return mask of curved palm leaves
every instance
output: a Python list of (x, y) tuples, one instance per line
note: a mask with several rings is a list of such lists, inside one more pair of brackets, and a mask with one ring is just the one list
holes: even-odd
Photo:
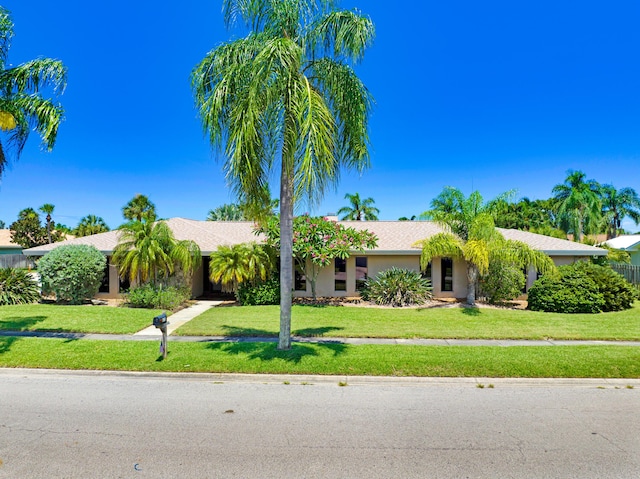
[(305, 196), (311, 204), (319, 202), (327, 186), (337, 183), (341, 166), (361, 170), (368, 166), (367, 118), (372, 104), (371, 96), (349, 64), (361, 59), (364, 51), (374, 37), (374, 26), (369, 18), (354, 12), (342, 12), (335, 9), (337, 2), (329, 0), (225, 0), (222, 7), (227, 26), (243, 24), (251, 31), (246, 37), (223, 44), (208, 53), (192, 72), (192, 88), (204, 129), (213, 147), (223, 150), (227, 158), (224, 168), (227, 178), (242, 203), (253, 203), (264, 195), (272, 169), (279, 163), (280, 168), (281, 288), (281, 317), (279, 349), (289, 349), (293, 274), (292, 244), (294, 202)]
[(15, 67), (7, 68), (7, 60), (14, 27), (7, 9), (0, 7), (0, 130), (5, 132), (0, 143), (0, 178), (7, 164), (7, 154), (10, 149), (18, 159), (31, 130), (35, 130), (41, 138), (43, 147), (49, 152), (54, 147), (59, 126), (63, 119), (63, 110), (60, 104), (41, 96), (40, 90), (51, 86), (56, 93), (62, 93), (66, 85), (66, 67), (58, 60), (41, 58), (24, 63)]
[(87, 215), (81, 219), (77, 227), (73, 230), (73, 234), (78, 237), (87, 236), (100, 233), (107, 232), (110, 230), (103, 218), (92, 215)]
[(149, 200), (147, 196), (141, 194), (137, 194), (122, 208), (122, 212), (125, 219), (132, 221), (140, 221), (144, 220), (152, 222), (156, 219), (156, 215), (155, 204)]
[(246, 281), (254, 282), (257, 279), (266, 280), (273, 269), (274, 259), (269, 253), (266, 247), (253, 243), (249, 244), (238, 244), (231, 246), (219, 246), (216, 252), (212, 253), (210, 257), (209, 276), (212, 281), (221, 283), (223, 292), (236, 292), (239, 284)]
[(621, 228), (622, 220), (626, 217), (631, 218), (637, 226), (640, 221), (640, 198), (635, 190), (631, 188), (624, 188), (617, 190), (611, 185), (602, 185), (599, 192), (602, 205), (602, 211), (607, 227), (607, 235), (608, 239), (617, 237)]
[(344, 220), (353, 220), (360, 221), (364, 219), (366, 221), (374, 221), (378, 219), (377, 214), (379, 214), (379, 209), (373, 206), (375, 201), (371, 197), (361, 200), (358, 192), (352, 195), (347, 193), (344, 199), (348, 199), (351, 205), (340, 208), (337, 212), (338, 215), (343, 215), (341, 219)]
[(601, 204), (598, 193), (600, 187), (598, 183), (593, 180), (586, 180), (586, 175), (581, 171), (575, 171), (569, 170), (568, 175), (563, 184), (555, 185), (552, 190), (558, 205), (557, 213), (560, 227), (567, 233), (573, 233), (575, 241), (581, 242), (584, 234), (595, 233), (599, 229), (602, 218), (601, 209)]

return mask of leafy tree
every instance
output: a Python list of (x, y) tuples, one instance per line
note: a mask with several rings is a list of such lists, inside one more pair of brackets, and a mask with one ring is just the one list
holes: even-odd
[(192, 86), (203, 125), (212, 145), (223, 150), (227, 157), (225, 171), (241, 202), (252, 204), (263, 197), (273, 167), (280, 166), (280, 221), (281, 295), (279, 349), (289, 349), (293, 282), (293, 222), (294, 200), (306, 196), (312, 204), (318, 202), (329, 185), (335, 184), (341, 166), (361, 170), (368, 165), (367, 119), (372, 102), (370, 94), (350, 66), (360, 60), (374, 38), (374, 27), (369, 18), (353, 11), (336, 11), (337, 1), (296, 0), (223, 0), (223, 12), (227, 26), (243, 25), (249, 32), (245, 37), (222, 44), (209, 53), (192, 72)]
[(87, 215), (81, 219), (79, 223), (73, 231), (73, 234), (78, 237), (82, 237), (91, 235), (111, 231), (103, 218), (92, 215)]
[[(316, 300), (316, 286), (318, 274), (322, 268), (332, 265), (336, 258), (347, 259), (353, 250), (362, 252), (366, 249), (374, 249), (377, 244), (377, 239), (374, 234), (366, 230), (357, 230), (353, 228), (348, 228), (334, 221), (330, 221), (320, 217), (312, 217), (306, 215), (295, 217), (293, 228), (293, 253), (297, 266), (305, 275), (310, 282), (313, 300)], [(266, 243), (277, 250), (280, 245), (280, 232), (278, 219), (274, 217), (262, 226), (258, 227), (257, 231), (266, 235)]]
[[(11, 241), (22, 246), (24, 248), (29, 248), (43, 245), (48, 243), (47, 232), (46, 228), (42, 226), (38, 213), (32, 208), (25, 208), (19, 212), (18, 219), (8, 227), (11, 231)], [(54, 243), (64, 238), (61, 231), (52, 231), (50, 235)]]
[(48, 242), (50, 244), (52, 243), (51, 234), (52, 217), (51, 215), (56, 207), (52, 204), (47, 203), (47, 204), (42, 205), (39, 209), (42, 213), (46, 213), (46, 227)]
[(42, 139), (43, 147), (50, 152), (54, 147), (59, 126), (63, 118), (63, 110), (61, 105), (43, 97), (40, 90), (51, 87), (55, 93), (64, 91), (66, 84), (66, 69), (60, 61), (47, 58), (39, 58), (13, 67), (8, 62), (9, 49), (14, 32), (14, 24), (7, 9), (0, 7), (0, 129), (5, 133), (0, 142), (0, 178), (8, 162), (7, 158), (8, 150), (14, 153), (15, 158), (19, 157), (31, 131), (36, 131)]
[(195, 242), (187, 240), (177, 241), (168, 225), (162, 221), (154, 222), (145, 218), (141, 221), (131, 221), (119, 227), (120, 237), (112, 258), (114, 264), (118, 265), (120, 276), (128, 278), (131, 283), (137, 282), (138, 286), (150, 281), (155, 286), (160, 279), (167, 279), (175, 273), (177, 265), (185, 274), (189, 274), (199, 267), (201, 263), (201, 251)]
[(66, 239), (67, 234), (72, 234), (72, 230), (66, 225), (61, 223), (56, 223), (54, 227), (55, 231), (56, 231), (62, 234)]
[(640, 222), (640, 198), (634, 189), (630, 188), (624, 188), (617, 190), (611, 185), (601, 185), (599, 192), (602, 208), (602, 215), (605, 219), (608, 239), (617, 237), (621, 230), (621, 224), (625, 217), (631, 218), (637, 226)]
[(346, 206), (339, 209), (337, 213), (338, 215), (342, 215), (341, 220), (354, 220), (359, 221), (363, 220), (368, 221), (373, 221), (378, 220), (379, 209), (373, 206), (375, 201), (371, 197), (361, 200), (358, 192), (352, 195), (348, 193), (344, 197), (350, 201), (350, 206)]
[(151, 202), (147, 196), (140, 194), (136, 194), (134, 198), (129, 201), (122, 209), (122, 211), (124, 218), (130, 221), (136, 221), (140, 222), (143, 220), (147, 220), (153, 222), (156, 218), (155, 204)]
[(573, 233), (575, 241), (582, 242), (584, 234), (596, 233), (600, 227), (602, 219), (601, 206), (599, 195), (600, 184), (593, 180), (586, 180), (586, 175), (581, 171), (570, 170), (563, 184), (555, 185), (552, 190), (558, 206), (557, 211), (559, 227), (568, 233)]
[(4, 221), (0, 220), (0, 229), (6, 229), (6, 225)]
[(85, 245), (64, 245), (53, 249), (38, 261), (38, 271), (41, 276), (43, 293), (55, 293), (57, 301), (66, 301), (72, 304), (80, 304), (86, 299), (92, 298), (98, 291), (103, 278), (106, 266), (106, 257), (93, 246)]
[(398, 218), (398, 221), (413, 221), (417, 219), (416, 215), (412, 215), (411, 217), (407, 217), (405, 216)]
[(255, 284), (257, 279), (265, 281), (273, 271), (275, 266), (274, 256), (268, 247), (254, 243), (241, 244), (231, 246), (223, 245), (219, 246), (216, 252), (212, 253), (210, 257), (209, 274), (212, 281), (221, 283), (223, 292), (231, 292), (236, 293), (240, 284), (244, 283)]
[(448, 187), (431, 203), (432, 209), (424, 214), (451, 230), (436, 235), (416, 243), (422, 250), (420, 262), (423, 270), (434, 257), (442, 257), (463, 258), (467, 264), (467, 303), (474, 306), (479, 276), (487, 273), (491, 263), (495, 261), (504, 261), (522, 268), (532, 266), (543, 273), (554, 268), (553, 262), (546, 254), (532, 249), (524, 243), (505, 239), (497, 230), (490, 212), (490, 204), (485, 204), (479, 192), (473, 191), (467, 199), (458, 189)]
[(501, 304), (505, 302), (513, 300), (522, 294), (526, 284), (526, 278), (522, 268), (508, 261), (497, 260), (489, 263), (489, 267), (486, 274), (480, 277), (480, 285), (482, 294), (486, 296), (488, 303), (493, 304)]
[(242, 210), (240, 206), (236, 204), (224, 204), (214, 209), (210, 210), (207, 217), (207, 221), (244, 221), (245, 219)]

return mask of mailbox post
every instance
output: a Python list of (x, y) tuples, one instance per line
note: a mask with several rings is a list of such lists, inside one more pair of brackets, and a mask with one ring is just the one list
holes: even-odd
[(167, 353), (167, 328), (168, 324), (166, 312), (164, 312), (159, 315), (153, 318), (153, 324), (156, 328), (160, 329), (162, 333), (162, 337), (160, 345), (160, 352), (162, 355), (163, 359), (166, 359)]

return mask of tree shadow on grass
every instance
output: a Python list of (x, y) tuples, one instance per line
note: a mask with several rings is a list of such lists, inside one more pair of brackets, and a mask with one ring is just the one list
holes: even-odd
[(477, 317), (482, 315), (480, 308), (476, 307), (472, 307), (468, 306), (470, 307), (463, 307), (462, 310), (462, 314), (468, 316)]
[(9, 352), (13, 344), (21, 338), (17, 337), (0, 337), (0, 355)]
[(278, 333), (273, 331), (264, 330), (256, 328), (244, 328), (235, 326), (223, 325), (221, 327), (225, 332), (224, 336), (233, 338), (236, 337), (249, 337), (268, 338), (272, 338), (278, 337)]
[(207, 345), (207, 348), (215, 351), (219, 351), (234, 355), (245, 354), (249, 360), (254, 360), (258, 359), (263, 361), (282, 360), (297, 364), (305, 357), (310, 356), (315, 357), (320, 356), (320, 349), (326, 349), (332, 351), (333, 355), (336, 356), (343, 354), (350, 346), (342, 343), (327, 342), (317, 343), (314, 345), (294, 343), (289, 350), (278, 350), (276, 342), (245, 342), (223, 343), (219, 342)]
[(0, 330), (11, 331), (27, 331), (32, 330), (33, 326), (47, 319), (47, 316), (32, 316), (28, 317), (18, 316), (8, 317), (0, 321)]
[(339, 327), (328, 326), (326, 327), (308, 328), (298, 329), (293, 331), (294, 336), (307, 337), (318, 337), (323, 336), (327, 333), (334, 331), (342, 330), (345, 328)]

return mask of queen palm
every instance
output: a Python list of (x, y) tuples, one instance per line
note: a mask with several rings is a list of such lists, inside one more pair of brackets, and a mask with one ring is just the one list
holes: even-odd
[(352, 194), (347, 193), (344, 198), (350, 201), (350, 206), (346, 206), (339, 209), (337, 213), (338, 215), (342, 215), (341, 220), (372, 221), (378, 220), (379, 209), (373, 206), (375, 202), (371, 197), (362, 200), (358, 193)]
[(599, 191), (602, 207), (602, 214), (606, 222), (607, 234), (608, 239), (617, 237), (620, 230), (622, 221), (625, 217), (629, 217), (637, 226), (640, 221), (640, 198), (634, 189), (628, 187), (617, 190), (611, 185), (602, 185)]
[(582, 242), (583, 234), (596, 233), (599, 229), (602, 221), (601, 202), (598, 194), (600, 186), (595, 180), (586, 180), (585, 172), (569, 170), (566, 178), (563, 184), (555, 185), (552, 190), (557, 206), (557, 215), (560, 228), (569, 233), (573, 233), (575, 241)]
[(132, 221), (123, 225), (119, 228), (120, 236), (112, 258), (113, 262), (118, 266), (120, 276), (128, 278), (131, 283), (143, 284), (149, 282), (156, 285), (161, 277), (166, 278), (176, 272), (176, 265), (186, 274), (190, 274), (201, 265), (201, 251), (195, 242), (186, 240), (177, 241), (168, 225), (162, 221), (155, 222), (143, 219), (142, 221)]
[(365, 48), (373, 41), (374, 27), (369, 18), (352, 11), (339, 11), (335, 0), (223, 0), (225, 23), (230, 27), (242, 24), (251, 31), (245, 37), (225, 43), (210, 51), (192, 72), (192, 87), (204, 128), (212, 145), (224, 151), (227, 159), (224, 166), (228, 180), (235, 190), (241, 203), (261, 202), (273, 168), (279, 167), (280, 186), (281, 276), (280, 332), (278, 349), (290, 349), (291, 306), (293, 285), (293, 262), (292, 247), (294, 202), (305, 196), (311, 204), (317, 204), (327, 187), (337, 181), (340, 168), (344, 166), (361, 170), (368, 165), (367, 119), (373, 99), (350, 65), (362, 59)]
[(231, 246), (223, 245), (218, 247), (217, 251), (210, 255), (209, 274), (211, 281), (220, 282), (223, 292), (236, 292), (240, 283), (247, 282), (254, 282), (258, 279), (266, 280), (273, 270), (274, 260), (265, 246), (254, 243), (246, 244), (242, 243)]
[(14, 25), (7, 9), (0, 7), (0, 128), (4, 133), (0, 141), (0, 178), (8, 162), (7, 156), (11, 151), (18, 159), (32, 129), (41, 136), (43, 147), (50, 152), (54, 147), (59, 126), (63, 118), (63, 108), (51, 99), (44, 98), (39, 91), (45, 88), (53, 88), (54, 92), (62, 93), (66, 85), (66, 69), (60, 61), (47, 58), (41, 58), (23, 63), (14, 67), (8, 65), (9, 49), (14, 32)]
[(553, 262), (546, 254), (532, 249), (522, 242), (506, 240), (496, 228), (491, 212), (493, 205), (500, 199), (512, 193), (506, 193), (495, 200), (485, 203), (480, 193), (474, 190), (466, 199), (461, 191), (452, 187), (447, 187), (431, 203), (432, 208), (422, 215), (433, 220), (445, 227), (446, 231), (416, 243), (422, 250), (420, 262), (422, 269), (426, 269), (432, 258), (440, 257), (463, 258), (467, 265), (467, 303), (474, 306), (479, 276), (487, 273), (490, 263), (494, 261), (505, 261), (523, 268), (532, 266), (541, 272), (546, 272), (554, 268)]
[(87, 236), (100, 233), (107, 232), (110, 230), (104, 219), (95, 215), (87, 215), (81, 219), (77, 227), (73, 230), (73, 234), (78, 237)]
[(49, 244), (53, 243), (52, 242), (51, 234), (52, 216), (51, 216), (55, 208), (54, 204), (47, 204), (42, 205), (39, 209), (42, 213), (46, 213), (46, 218), (45, 216), (47, 235)]

